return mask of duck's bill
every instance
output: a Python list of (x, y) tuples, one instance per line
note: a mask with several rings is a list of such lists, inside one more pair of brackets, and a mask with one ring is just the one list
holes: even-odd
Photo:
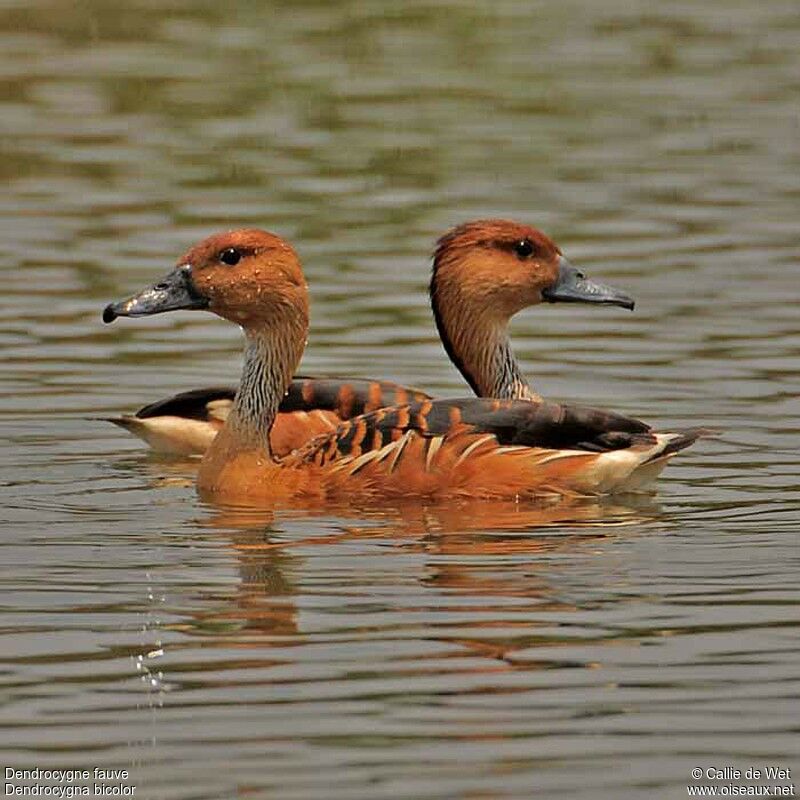
[(565, 302), (616, 305), (630, 310), (634, 309), (635, 302), (630, 296), (619, 290), (586, 277), (584, 273), (573, 266), (562, 256), (559, 262), (559, 271), (556, 283), (552, 286), (542, 291), (542, 298), (548, 302)]
[(191, 279), (191, 270), (189, 266), (183, 266), (175, 269), (160, 281), (137, 294), (119, 302), (110, 304), (103, 310), (103, 322), (110, 323), (120, 316), (132, 317), (147, 316), (177, 310), (206, 309), (209, 301), (198, 293)]

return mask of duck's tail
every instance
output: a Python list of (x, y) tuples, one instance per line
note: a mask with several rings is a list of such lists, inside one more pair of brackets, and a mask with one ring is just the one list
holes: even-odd
[(645, 457), (638, 466), (634, 468), (622, 484), (616, 488), (616, 492), (638, 492), (643, 490), (657, 477), (667, 464), (676, 454), (694, 444), (698, 439), (720, 435), (718, 430), (697, 427), (666, 433), (655, 433), (656, 445), (646, 453)]
[(698, 427), (679, 430), (672, 432), (655, 434), (661, 447), (656, 449), (651, 453), (643, 464), (647, 464), (657, 460), (670, 457), (694, 444), (698, 439), (721, 435), (719, 430), (708, 428)]
[(111, 423), (122, 428), (146, 442), (155, 452), (173, 455), (199, 455), (205, 453), (219, 430), (220, 424), (175, 416), (163, 416), (143, 419), (132, 415), (124, 415), (117, 417), (97, 417), (93, 419)]

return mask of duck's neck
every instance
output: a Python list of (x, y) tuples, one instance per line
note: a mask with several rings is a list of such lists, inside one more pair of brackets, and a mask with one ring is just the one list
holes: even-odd
[(455, 298), (453, 304), (447, 304), (444, 298), (432, 291), (433, 311), (439, 333), (446, 351), (455, 365), (478, 396), (505, 399), (541, 400), (540, 396), (530, 386), (524, 376), (513, 352), (507, 330), (508, 320), (480, 311), (474, 312)]
[(269, 433), (300, 358), (305, 340), (305, 332), (281, 330), (276, 328), (245, 329), (246, 343), (242, 376), (233, 406), (226, 423), (226, 438), (229, 446), (233, 441), (240, 450), (259, 451), (272, 461), (272, 453), (269, 441)]

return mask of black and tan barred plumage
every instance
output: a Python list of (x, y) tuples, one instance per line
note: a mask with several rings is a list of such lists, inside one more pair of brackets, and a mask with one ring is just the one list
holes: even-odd
[[(348, 378), (295, 376), (279, 407), (279, 413), (306, 412), (317, 410), (332, 411), (343, 420), (387, 406), (398, 405), (430, 397), (420, 390), (404, 386), (388, 381)], [(198, 420), (207, 420), (209, 404), (232, 402), (236, 394), (236, 389), (232, 387), (210, 387), (183, 392), (147, 405), (134, 413), (138, 419), (148, 419), (161, 416), (175, 416)]]
[(294, 456), (298, 459), (324, 466), (338, 464), (354, 474), (368, 464), (391, 460), (391, 468), (397, 467), (409, 442), (416, 436), (425, 440), (425, 462), (422, 468), (430, 470), (441, 447), (464, 446), (457, 456), (461, 459), (494, 448), (507, 453), (530, 454), (534, 451), (560, 452), (565, 455), (606, 453), (633, 448), (641, 452), (653, 450), (652, 455), (641, 462), (666, 457), (694, 442), (704, 431), (690, 430), (671, 435), (670, 441), (661, 441), (646, 423), (620, 414), (582, 406), (518, 400), (496, 400), (468, 398), (455, 400), (425, 400), (395, 407), (383, 408), (343, 423), (335, 432), (317, 438)]
[(500, 446), (542, 447), (552, 449), (571, 449), (600, 452), (628, 447), (637, 441), (654, 442), (650, 427), (643, 422), (621, 415), (596, 409), (545, 402), (505, 401), (475, 398), (452, 400), (426, 400), (378, 410), (345, 422), (333, 433), (326, 437), (324, 447), (319, 439), (309, 446), (307, 456), (322, 465), (334, 459), (362, 455), (365, 451), (378, 449), (398, 440), (408, 431), (429, 438), (453, 435), (456, 431), (491, 435)]

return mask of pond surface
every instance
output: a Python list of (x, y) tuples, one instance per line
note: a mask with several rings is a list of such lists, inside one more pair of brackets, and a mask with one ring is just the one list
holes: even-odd
[[(684, 798), (692, 767), (770, 765), (800, 768), (799, 389), (800, 19), (796, 2), (463, 2), (221, 3), (8, 1), (0, 18), (0, 175), (2, 411), (3, 433), (0, 559), (1, 763), (16, 768), (128, 769), (138, 798)], [(425, 296), (433, 240), (454, 223), (491, 214), (536, 223), (556, 238), (573, 263), (635, 295), (637, 310), (554, 307), (522, 313), (513, 328), (517, 352), (537, 388), (549, 397), (607, 406), (665, 426), (711, 425), (724, 429), (719, 439), (700, 442), (669, 466), (652, 497), (540, 508), (510, 505), (378, 507), (270, 514), (205, 506), (191, 488), (192, 465), (156, 459), (123, 432), (98, 420), (187, 388), (236, 382), (241, 344), (237, 330), (206, 315), (178, 314), (102, 326), (101, 307), (161, 276), (186, 247), (209, 232), (242, 225), (266, 227), (297, 243), (311, 285), (314, 317), (304, 372), (388, 378), (450, 396), (467, 393), (436, 338)]]

